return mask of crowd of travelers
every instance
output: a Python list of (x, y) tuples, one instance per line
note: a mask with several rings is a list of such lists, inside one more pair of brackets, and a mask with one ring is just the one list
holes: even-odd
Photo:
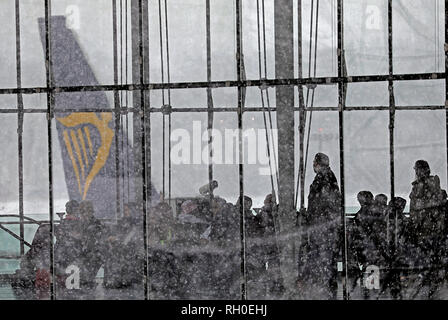
[[(280, 298), (285, 290), (281, 270), (277, 212), (278, 206), (272, 194), (267, 195), (262, 208), (252, 209), (252, 199), (246, 195), (233, 204), (212, 193), (218, 183), (214, 181), (200, 190), (201, 197), (178, 200), (175, 204), (162, 201), (148, 211), (145, 229), (142, 207), (135, 203), (125, 203), (122, 217), (114, 222), (96, 219), (92, 202), (71, 200), (66, 205), (66, 213), (60, 215), (60, 222), (54, 226), (55, 241), (51, 252), (49, 224), (41, 224), (37, 231), (30, 248), (22, 258), (12, 288), (31, 288), (37, 298), (47, 298), (53, 273), (57, 293), (70, 295), (73, 288), (92, 291), (99, 285), (106, 289), (141, 288), (147, 283), (152, 299), (184, 299), (199, 298), (222, 299), (239, 299), (241, 287), (241, 245), (245, 245), (245, 285), (250, 299)], [(312, 166), (316, 175), (310, 187), (307, 207), (298, 212), (297, 234), (299, 238), (297, 269), (297, 290), (302, 298), (337, 299), (338, 279), (341, 272), (340, 264), (346, 264), (352, 290), (359, 284), (364, 298), (369, 298), (372, 292), (365, 282), (372, 265), (381, 271), (380, 286), (375, 288), (378, 297), (386, 291), (395, 299), (403, 298), (403, 280), (411, 273), (419, 275), (419, 287), (429, 299), (435, 297), (445, 280), (447, 225), (447, 192), (441, 189), (439, 177), (431, 174), (428, 163), (423, 160), (417, 161), (414, 168), (416, 175), (410, 195), (409, 214), (405, 213), (406, 199), (395, 197), (389, 201), (385, 194), (374, 195), (368, 191), (360, 191), (357, 196), (361, 208), (351, 220), (342, 215), (341, 195), (337, 179), (331, 169), (328, 155), (317, 153)], [(102, 285), (98, 283), (98, 272), (103, 269)], [(341, 219), (346, 219), (346, 229), (341, 228)], [(54, 266), (50, 265), (50, 254), (53, 254)], [(144, 229), (148, 240), (144, 242)], [(243, 216), (245, 228), (241, 228)]]
[[(240, 199), (234, 204), (212, 194), (212, 189), (201, 197), (181, 200), (174, 209), (166, 202), (161, 201), (147, 213), (148, 253), (145, 257), (145, 250), (142, 208), (135, 203), (124, 204), (123, 217), (114, 222), (95, 219), (92, 202), (71, 200), (66, 205), (66, 212), (55, 226), (54, 259), (54, 270), (56, 289), (60, 295), (76, 292), (69, 283), (74, 281), (72, 271), (74, 265), (79, 275), (79, 288), (91, 293), (97, 286), (97, 274), (103, 268), (102, 286), (106, 289), (141, 289), (146, 271), (152, 296), (156, 299), (201, 297), (238, 299), (240, 295), (241, 245), (240, 236)], [(282, 289), (275, 229), (276, 206), (271, 195), (267, 195), (262, 208), (253, 211), (251, 198), (244, 196), (245, 238), (247, 257), (247, 285), (255, 298), (280, 295)], [(14, 287), (19, 289), (32, 288), (37, 297), (48, 297), (51, 280), (49, 224), (43, 224), (37, 230), (30, 248), (21, 260)], [(218, 184), (214, 182), (211, 189)]]

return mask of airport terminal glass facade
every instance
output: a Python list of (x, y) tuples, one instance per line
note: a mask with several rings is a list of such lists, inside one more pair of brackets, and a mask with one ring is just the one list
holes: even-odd
[[(408, 299), (447, 298), (445, 275), (445, 228), (431, 242), (438, 250), (426, 251), (420, 241), (409, 249), (412, 217), (411, 191), (415, 177), (414, 165), (417, 160), (428, 161), (434, 190), (446, 190), (448, 177), (446, 1), (362, 0), (95, 0), (4, 0), (0, 2), (0, 121), (1, 125), (0, 252), (0, 298), (7, 299), (273, 299), (329, 299)], [(341, 196), (333, 203), (335, 237), (324, 240), (336, 243), (330, 257), (317, 255), (315, 260), (303, 258), (315, 226), (317, 233), (328, 235), (326, 223), (311, 226), (303, 221), (313, 204), (308, 195), (315, 192), (313, 162), (316, 153), (326, 154)], [(357, 217), (360, 191), (370, 191), (377, 207), (383, 205), (379, 220), (388, 231), (375, 239), (374, 229), (362, 229)], [(396, 197), (406, 200), (404, 212), (388, 202)], [(439, 219), (444, 221), (445, 209), (438, 205)], [(422, 257), (409, 263), (412, 255)], [(330, 281), (314, 281), (316, 276)]]

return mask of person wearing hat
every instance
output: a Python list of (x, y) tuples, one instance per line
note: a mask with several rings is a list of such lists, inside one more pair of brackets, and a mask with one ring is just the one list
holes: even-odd
[(313, 168), (316, 175), (313, 182), (310, 187), (310, 192), (308, 198), (308, 206), (307, 210), (302, 212), (302, 226), (306, 234), (305, 238), (302, 242), (299, 259), (299, 285), (304, 287), (302, 291), (306, 295), (310, 294), (313, 299), (335, 299), (337, 288), (337, 259), (340, 247), (339, 242), (340, 241), (341, 197), (337, 180), (333, 172), (330, 167), (330, 162), (328, 156), (322, 153), (317, 153), (314, 159)]

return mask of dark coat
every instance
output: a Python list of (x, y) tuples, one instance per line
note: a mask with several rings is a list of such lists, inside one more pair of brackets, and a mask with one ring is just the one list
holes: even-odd
[(427, 265), (435, 262), (439, 257), (444, 246), (445, 234), (445, 225), (446, 193), (441, 189), (439, 176), (429, 176), (418, 179), (412, 183), (412, 190), (410, 196), (410, 221), (409, 225), (412, 236), (410, 240), (419, 252), (420, 257), (418, 257), (423, 264)]
[(49, 270), (50, 260), (50, 225), (40, 225), (37, 230), (35, 234), (32, 242), (31, 247), (28, 251), (22, 258), (20, 264), (21, 269), (33, 274), (38, 269), (44, 269)]
[(80, 219), (63, 219), (56, 229), (55, 259), (56, 272), (60, 275), (65, 275), (65, 271), (68, 266), (72, 264), (78, 265), (82, 256), (82, 251), (83, 247), (82, 240), (82, 225)]
[(387, 221), (385, 216), (380, 215), (376, 215), (372, 212), (368, 212), (372, 214), (360, 216), (359, 221), (361, 244), (362, 247), (360, 251), (361, 264), (366, 265), (364, 266), (371, 265), (384, 266), (388, 263), (389, 245), (387, 241)]
[(104, 235), (107, 244), (103, 249), (105, 264), (104, 269), (106, 286), (115, 287), (128, 286), (134, 283), (140, 283), (142, 280), (145, 260), (144, 253), (143, 223), (141, 218), (139, 216), (135, 217), (124, 217), (118, 221), (116, 225), (111, 226), (108, 231), (108, 236)]
[(370, 211), (371, 205), (362, 205), (358, 212), (355, 215), (352, 222), (348, 227), (348, 247), (349, 267), (350, 269), (359, 270), (359, 266), (362, 265), (364, 266), (366, 263), (366, 258), (364, 250), (364, 235), (363, 228), (361, 222), (363, 218), (370, 215)]
[(340, 221), (341, 197), (337, 180), (333, 172), (329, 168), (323, 170), (317, 174), (313, 182), (310, 187), (310, 192), (308, 198), (308, 208), (305, 215), (304, 224), (307, 226), (314, 226), (320, 224), (324, 224), (328, 222), (332, 222)]
[(337, 272), (336, 268), (338, 255), (340, 250), (341, 204), (341, 196), (336, 177), (329, 167), (318, 173), (310, 187), (310, 191), (308, 199), (308, 208), (302, 218), (302, 227), (306, 234), (306, 238), (302, 238), (299, 262), (299, 279), (308, 283), (317, 288), (324, 290), (325, 294), (330, 295), (334, 294), (334, 289)]

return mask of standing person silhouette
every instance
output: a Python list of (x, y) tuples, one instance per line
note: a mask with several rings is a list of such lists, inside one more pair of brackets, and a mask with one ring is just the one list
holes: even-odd
[(312, 184), (311, 183), (308, 199), (308, 207), (306, 211), (302, 212), (302, 225), (307, 237), (302, 241), (299, 262), (299, 282), (305, 284), (303, 290), (308, 290), (314, 299), (335, 299), (337, 291), (337, 270), (336, 268), (339, 251), (341, 200), (341, 195), (336, 178), (330, 167), (329, 157), (322, 153), (317, 153), (314, 159), (313, 168), (316, 175)]
[(421, 287), (428, 286), (427, 298), (432, 298), (437, 291), (443, 280), (439, 274), (439, 269), (441, 267), (444, 240), (445, 224), (446, 192), (440, 188), (440, 178), (436, 175), (431, 175), (429, 164), (424, 160), (417, 160), (414, 167), (415, 173), (415, 180), (412, 184), (412, 189), (410, 195), (410, 223), (412, 235), (412, 242), (418, 251), (417, 264), (428, 269), (423, 276)]

